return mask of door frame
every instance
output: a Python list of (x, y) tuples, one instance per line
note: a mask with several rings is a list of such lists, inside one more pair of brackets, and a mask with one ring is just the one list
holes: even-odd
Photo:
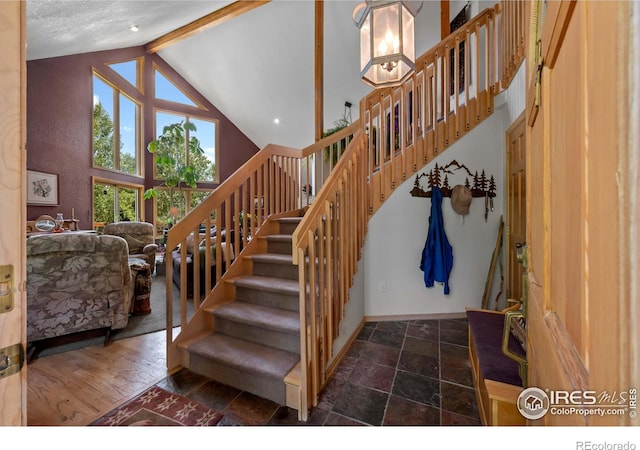
[[(638, 318), (631, 317), (634, 306), (629, 289), (633, 276), (630, 270), (630, 252), (629, 175), (629, 158), (637, 148), (630, 148), (629, 132), (635, 116), (630, 114), (629, 65), (637, 63), (637, 55), (628, 51), (631, 44), (629, 2), (582, 2), (563, 0), (548, 3), (542, 23), (541, 64), (529, 77), (527, 145), (528, 153), (528, 258), (529, 265), (527, 314), (529, 379), (532, 386), (550, 391), (592, 391), (600, 395), (612, 392), (634, 396), (639, 354), (637, 344), (632, 338)], [(632, 415), (543, 415), (528, 424), (567, 425), (638, 425), (634, 410)], [(532, 57), (533, 46), (529, 46), (528, 58)]]
[[(0, 61), (0, 120), (3, 124), (0, 142), (0, 207), (0, 224), (2, 231), (0, 235), (0, 265), (13, 265), (13, 308), (7, 312), (0, 314), (0, 349), (19, 343), (24, 351), (26, 344), (26, 193), (26, 27), (26, 9), (24, 1), (1, 1), (0, 6), (0, 17), (5, 28), (3, 32), (3, 57)], [(19, 372), (0, 379), (0, 426), (27, 426), (27, 372), (25, 364)]]
[[(508, 128), (505, 133), (505, 214), (506, 218), (505, 223), (505, 235), (503, 244), (506, 251), (504, 252), (505, 264), (505, 283), (504, 290), (506, 299), (508, 298), (510, 277), (509, 248), (509, 241), (511, 233), (510, 212), (510, 204), (509, 200), (510, 196), (510, 160), (509, 155), (511, 138), (511, 134), (520, 126), (524, 126), (523, 143), (526, 151), (526, 112), (524, 109), (521, 113)], [(525, 155), (525, 189), (528, 190), (526, 177), (527, 169), (527, 160)], [(524, 208), (527, 214), (527, 204)], [(509, 306), (507, 301), (504, 306)], [(526, 203), (526, 190), (525, 192), (525, 203)]]

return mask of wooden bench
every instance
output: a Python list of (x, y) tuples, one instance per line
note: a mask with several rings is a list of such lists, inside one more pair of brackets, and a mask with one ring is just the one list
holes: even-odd
[[(525, 425), (526, 421), (516, 407), (517, 399), (523, 388), (520, 373), (520, 364), (503, 352), (503, 339), (505, 316), (505, 312), (477, 309), (467, 309), (466, 313), (469, 324), (469, 354), (481, 421), (483, 425), (503, 426), (508, 425)], [(510, 334), (508, 343), (510, 351), (523, 357), (525, 353), (520, 344), (514, 336)]]

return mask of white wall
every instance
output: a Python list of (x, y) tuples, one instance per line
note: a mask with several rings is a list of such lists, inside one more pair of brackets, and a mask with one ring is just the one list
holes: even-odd
[[(358, 30), (353, 21), (352, 14), (355, 8), (362, 0), (325, 1), (325, 24), (331, 23), (331, 29), (336, 29), (335, 33), (324, 32), (324, 85), (334, 87), (331, 91), (325, 88), (323, 101), (324, 117), (324, 129), (332, 128), (335, 121), (342, 117), (345, 110), (344, 103), (349, 100), (352, 104), (351, 113), (353, 122), (359, 118), (359, 101), (373, 90), (372, 88), (360, 80), (360, 54)], [(440, 41), (440, 1), (425, 1), (421, 10), (415, 19), (415, 35), (416, 57), (424, 53)], [(349, 35), (349, 40), (343, 37)], [(325, 31), (330, 27), (325, 26)]]
[[(338, 91), (324, 93), (324, 129), (331, 128), (334, 121), (340, 117), (344, 111), (344, 102), (349, 101), (353, 104), (351, 114), (354, 121), (359, 117), (359, 100), (372, 90), (358, 78), (357, 84), (353, 83), (353, 73), (359, 73), (359, 42), (339, 42), (335, 36), (325, 35), (325, 60), (329, 59), (328, 54), (333, 53), (341, 54), (345, 65), (340, 67), (324, 67), (325, 84), (341, 86)], [(345, 317), (341, 322), (339, 335), (333, 346), (334, 356), (339, 353), (360, 324), (365, 314), (367, 299), (367, 290), (366, 277), (369, 272), (366, 268), (366, 243), (363, 256), (358, 265), (358, 271), (355, 276), (354, 283), (349, 295), (350, 300), (345, 309)], [(440, 41), (440, 2), (432, 1), (426, 1), (416, 19), (415, 30), (416, 56), (423, 54)], [(346, 12), (352, 12), (359, 1), (325, 2), (325, 20), (331, 20), (335, 23), (339, 22), (339, 27), (348, 29), (355, 26), (350, 16), (346, 21)], [(342, 82), (335, 84), (330, 81), (338, 79)]]
[[(464, 312), (465, 307), (476, 307), (480, 306), (499, 226), (499, 221), (504, 209), (504, 163), (505, 147), (503, 110), (498, 110), (466, 136), (417, 173), (422, 173), (431, 170), (436, 162), (440, 165), (447, 164), (454, 159), (479, 173), (484, 169), (487, 176), (493, 175), (498, 186), (493, 211), (489, 211), (488, 222), (484, 218), (484, 199), (476, 198), (472, 201), (469, 214), (463, 219), (451, 209), (449, 197), (443, 200), (442, 210), (447, 237), (453, 248), (454, 262), (449, 280), (450, 294), (444, 296), (442, 284), (437, 283), (433, 288), (425, 288), (423, 273), (419, 268), (422, 252), (427, 235), (431, 202), (429, 198), (419, 198), (409, 195), (414, 183), (413, 177), (398, 187), (382, 206), (370, 221), (364, 249), (365, 273), (365, 316), (411, 315)], [(465, 176), (460, 172), (449, 177), (451, 185), (464, 184)], [(491, 299), (497, 294), (498, 287), (495, 283)]]
[[(324, 73), (323, 124), (323, 129), (329, 129), (334, 127), (334, 122), (341, 118), (345, 110), (344, 104), (346, 100), (352, 103), (351, 114), (353, 122), (359, 118), (359, 101), (371, 91), (370, 87), (360, 80), (360, 43), (358, 30), (353, 21), (352, 14), (354, 9), (361, 1), (329, 1), (324, 3), (325, 21), (324, 46)], [(330, 33), (327, 29), (335, 29), (336, 33)], [(309, 64), (313, 64), (313, 60), (309, 60)], [(346, 35), (350, 39), (345, 39)]]
[(334, 358), (345, 347), (352, 335), (356, 332), (364, 317), (365, 305), (365, 299), (364, 258), (358, 262), (357, 272), (354, 278), (354, 282), (349, 294), (349, 300), (345, 307), (345, 315), (343, 319), (340, 323), (339, 334), (333, 346)]
[[(450, 23), (465, 6), (468, 2), (465, 0), (451, 0), (449, 7), (449, 21)], [(471, 19), (479, 12), (473, 3), (470, 10), (468, 13), (467, 21)]]
[[(399, 186), (370, 221), (364, 249), (365, 316), (395, 316), (463, 312), (466, 307), (480, 307), (492, 255), (496, 242), (500, 217), (506, 210), (505, 185), (505, 132), (525, 109), (525, 77), (526, 63), (523, 63), (507, 91), (495, 98), (495, 113), (433, 161), (417, 172), (420, 174), (431, 170), (436, 162), (440, 165), (456, 160), (473, 171), (484, 169), (487, 176), (494, 175), (498, 193), (494, 201), (494, 211), (489, 212), (488, 221), (484, 222), (484, 199), (474, 198), (469, 213), (463, 220), (452, 209), (448, 198), (443, 199), (443, 214), (446, 234), (454, 252), (454, 264), (449, 281), (451, 293), (445, 296), (442, 285), (438, 283), (432, 288), (425, 288), (419, 265), (428, 230), (428, 220), (430, 212), (430, 198), (413, 198), (409, 193), (413, 187), (414, 177)], [(490, 297), (490, 307), (499, 292), (500, 276), (499, 267), (496, 268)], [(450, 185), (464, 184), (464, 175), (450, 177)], [(506, 271), (504, 246), (501, 257)], [(499, 303), (504, 306), (504, 294)]]
[[(506, 211), (505, 182), (505, 132), (525, 109), (525, 63), (523, 63), (507, 91), (495, 98), (495, 113), (439, 157), (421, 169), (418, 174), (431, 170), (435, 164), (446, 164), (454, 159), (475, 171), (484, 169), (487, 176), (494, 175), (497, 188), (493, 211), (489, 211), (488, 222), (484, 222), (484, 199), (476, 198), (472, 201), (469, 214), (463, 219), (452, 210), (448, 197), (443, 200), (443, 214), (446, 234), (454, 252), (454, 264), (449, 281), (451, 292), (446, 297), (439, 282), (432, 289), (424, 286), (423, 272), (418, 269), (428, 230), (428, 219), (430, 212), (430, 199), (411, 197), (410, 192), (414, 184), (414, 176), (399, 186), (370, 221), (363, 251), (340, 329), (339, 335), (333, 346), (335, 356), (339, 353), (356, 330), (364, 317), (403, 316), (455, 313), (462, 313), (466, 307), (480, 307), (491, 260), (496, 241), (500, 217)], [(497, 266), (489, 299), (491, 308), (500, 288), (500, 272)], [(451, 185), (464, 183), (465, 175), (460, 172), (450, 177)], [(500, 257), (506, 270), (504, 246)], [(499, 306), (504, 307), (505, 297), (501, 294)]]
[[(475, 171), (484, 169), (487, 176), (494, 175), (497, 187), (497, 196), (494, 200), (494, 210), (489, 212), (488, 221), (484, 222), (484, 200), (477, 198), (472, 201), (469, 214), (463, 220), (451, 208), (448, 197), (443, 200), (443, 213), (446, 232), (454, 253), (454, 264), (449, 281), (451, 292), (445, 297), (441, 283), (431, 288), (425, 287), (419, 264), (427, 233), (431, 199), (411, 197), (409, 193), (413, 187), (414, 177), (401, 184), (369, 222), (365, 244), (346, 311), (334, 349), (336, 355), (364, 317), (401, 316), (463, 312), (466, 307), (480, 307), (501, 217), (506, 212), (505, 183), (505, 132), (524, 110), (526, 98), (525, 77), (526, 63), (524, 61), (508, 89), (494, 99), (495, 113), (434, 161), (422, 168), (418, 173), (429, 171), (436, 164), (446, 164), (454, 159)], [(492, 303), (499, 290), (500, 274), (497, 266), (490, 297)], [(485, 7), (494, 6), (490, 2), (472, 2), (472, 17)], [(426, 40), (433, 40), (422, 52), (436, 43), (437, 35), (420, 38), (426, 47)], [(462, 174), (450, 177), (451, 185), (465, 182)], [(504, 266), (504, 249), (501, 256)], [(429, 9), (425, 6), (420, 14)], [(504, 305), (504, 294), (500, 302)]]
[[(352, 15), (354, 9), (362, 0), (325, 1), (325, 23), (330, 23), (335, 33), (325, 32), (324, 41), (324, 86), (335, 86), (331, 91), (325, 89), (323, 102), (324, 116), (324, 129), (332, 128), (334, 124), (345, 112), (345, 101), (352, 102), (351, 115), (353, 122), (359, 118), (359, 101), (373, 89), (360, 80), (359, 73), (360, 52), (358, 34)], [(422, 8), (415, 19), (415, 54), (417, 58), (430, 49), (440, 41), (440, 1), (424, 1)], [(498, 1), (474, 0), (471, 4), (471, 8), (468, 19), (471, 19), (484, 9), (495, 5)], [(450, 6), (450, 19), (454, 18), (467, 3), (467, 0), (453, 0)], [(349, 35), (349, 40), (343, 37)]]
[(513, 80), (511, 82), (508, 89), (495, 97), (494, 102), (495, 108), (505, 108), (505, 119), (506, 129), (519, 117), (524, 110), (526, 103), (526, 59), (521, 65)]
[(422, 9), (415, 18), (414, 26), (415, 30), (415, 54), (416, 58), (428, 51), (441, 40), (440, 17), (440, 1), (424, 1)]

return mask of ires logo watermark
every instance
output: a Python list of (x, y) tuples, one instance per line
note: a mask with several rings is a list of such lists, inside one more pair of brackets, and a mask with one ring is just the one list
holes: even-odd
[(637, 391), (634, 387), (626, 391), (603, 391), (599, 392), (591, 390), (579, 391), (545, 390), (535, 387), (530, 387), (523, 390), (517, 398), (517, 407), (520, 413), (526, 418), (532, 420), (540, 419), (548, 413), (556, 415), (571, 415), (576, 414), (585, 416), (594, 415), (604, 416), (609, 415), (624, 415), (628, 414), (630, 418), (635, 418), (637, 414)]

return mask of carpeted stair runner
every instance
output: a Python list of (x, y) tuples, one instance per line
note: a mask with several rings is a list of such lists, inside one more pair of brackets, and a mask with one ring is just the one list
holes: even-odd
[(237, 301), (217, 309), (214, 314), (216, 319), (215, 324), (217, 332), (241, 339), (259, 343), (269, 342), (272, 347), (287, 351), (299, 353), (299, 343), (300, 320), (297, 312), (273, 308)]
[(189, 369), (212, 379), (284, 405), (287, 404), (284, 379), (300, 359), (299, 283), (297, 266), (292, 263), (291, 235), (302, 218), (279, 219), (279, 233), (265, 237), (267, 244), (267, 253), (249, 256), (252, 262), (252, 272), (234, 279), (235, 298), (212, 311), (215, 331), (201, 336), (185, 344), (189, 357)]
[(291, 250), (292, 238), (290, 234), (274, 234), (266, 237), (268, 248), (268, 253), (291, 254)]
[(284, 378), (288, 373), (299, 361), (299, 355), (241, 339), (236, 338), (220, 333), (213, 333), (197, 341), (189, 346), (191, 370), (207, 376), (217, 381), (257, 395), (283, 405), (285, 404), (285, 389)]
[(282, 278), (298, 281), (298, 267), (292, 264), (292, 255), (272, 253), (266, 253), (257, 255), (250, 256), (253, 264), (253, 274), (257, 276), (275, 276)]
[(298, 281), (289, 280), (272, 277), (246, 276), (235, 280), (234, 283), (236, 287), (236, 301), (240, 301), (293, 311), (299, 311), (299, 285)]

